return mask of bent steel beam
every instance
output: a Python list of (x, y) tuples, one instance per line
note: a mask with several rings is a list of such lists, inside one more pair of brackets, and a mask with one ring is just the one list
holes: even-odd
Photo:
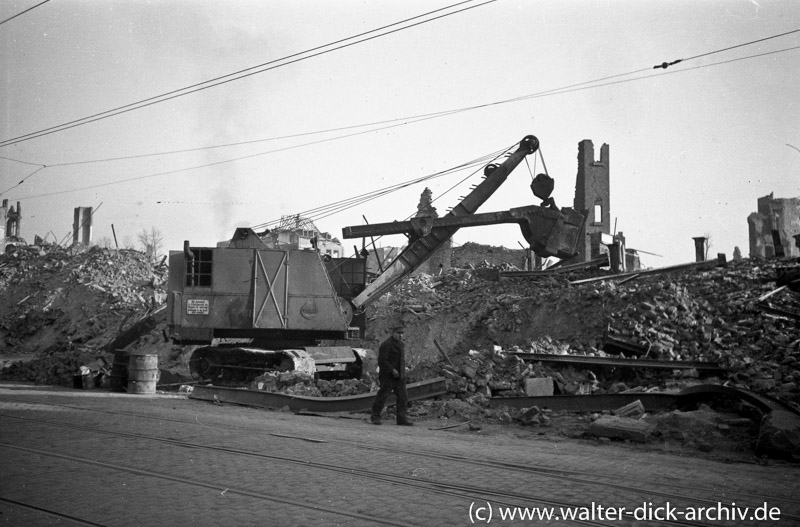
[(607, 366), (681, 370), (693, 369), (721, 373), (727, 370), (716, 363), (696, 361), (678, 361), (647, 359), (627, 359), (606, 357), (571, 355), (560, 355), (537, 353), (516, 353), (510, 352), (509, 355), (514, 355), (525, 361), (555, 363)]
[[(209, 401), (216, 401), (247, 406), (278, 409), (287, 407), (294, 412), (304, 411), (315, 412), (361, 412), (370, 410), (376, 394), (372, 392), (353, 396), (335, 397), (313, 397), (266, 392), (255, 390), (230, 388), (213, 386), (196, 386), (188, 398)], [(409, 401), (431, 398), (447, 393), (445, 379), (441, 378), (432, 379), (408, 384), (407, 389)], [(389, 406), (395, 403), (394, 394), (389, 399)]]

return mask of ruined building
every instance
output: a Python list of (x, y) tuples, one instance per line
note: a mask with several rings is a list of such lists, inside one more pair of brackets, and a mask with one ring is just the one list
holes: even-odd
[[(433, 275), (437, 275), (447, 271), (451, 268), (452, 244), (452, 238), (450, 238), (437, 250), (431, 256), (417, 271)], [(421, 194), (417, 212), (414, 217), (429, 217), (434, 219), (439, 217), (437, 210), (432, 204), (432, 192), (427, 186)]]
[(601, 148), (599, 160), (595, 158), (594, 146), (592, 140), (582, 140), (578, 146), (578, 167), (573, 208), (580, 212), (587, 212), (585, 227), (585, 239), (579, 243), (576, 249), (578, 253), (575, 261), (587, 261), (600, 255), (601, 249), (602, 234), (611, 235), (609, 145), (603, 144)]
[(575, 263), (588, 261), (607, 253), (611, 254), (612, 267), (619, 271), (636, 271), (642, 267), (637, 250), (625, 248), (625, 238), (622, 232), (612, 232), (612, 226), (610, 210), (610, 165), (608, 144), (602, 144), (599, 160), (595, 156), (594, 146), (592, 140), (582, 140), (578, 146), (578, 167), (573, 208), (578, 211), (586, 214), (583, 241), (579, 241), (576, 248), (577, 254), (569, 263)]
[(13, 206), (9, 206), (8, 199), (2, 200), (2, 208), (0, 208), (0, 235), (0, 239), (3, 243), (2, 248), (5, 251), (8, 245), (14, 245), (14, 242), (23, 241), (20, 235), (22, 214), (21, 216), (21, 203), (17, 202), (16, 210)]
[(286, 215), (281, 217), (279, 226), (265, 234), (261, 235), (261, 239), (270, 247), (281, 248), (289, 247), (301, 249), (307, 249), (316, 248), (321, 254), (337, 258), (345, 257), (345, 250), (339, 239), (326, 232), (321, 232), (310, 218), (306, 218), (299, 215)]
[(800, 235), (800, 197), (780, 199), (775, 198), (771, 192), (769, 195), (759, 198), (757, 202), (757, 211), (748, 216), (750, 252), (750, 258), (766, 258), (778, 256), (796, 257), (800, 255), (800, 249), (796, 245), (794, 236)]
[(73, 230), (73, 244), (76, 245), (90, 246), (92, 241), (93, 207), (74, 207)]
[[(449, 270), (452, 266), (452, 239), (448, 239), (445, 243), (428, 258), (413, 274), (417, 275), (423, 273), (436, 276)], [(373, 247), (368, 247), (369, 253), (367, 257), (367, 270), (369, 274), (374, 275), (380, 274), (398, 255), (404, 247)], [(415, 218), (439, 218), (438, 212), (432, 204), (432, 192), (429, 188), (425, 188), (420, 197)]]

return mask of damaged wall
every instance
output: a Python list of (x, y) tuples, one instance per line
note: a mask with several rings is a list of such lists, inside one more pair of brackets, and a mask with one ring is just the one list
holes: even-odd
[(2, 201), (3, 223), (3, 237), (20, 237), (21, 217), (22, 219), (21, 210), (21, 205), (18, 201), (16, 211), (13, 205), (9, 207), (7, 198)]
[(17, 208), (10, 206), (7, 199), (2, 200), (2, 208), (0, 208), (0, 241), (4, 242), (3, 246), (0, 246), (2, 251), (6, 251), (5, 242), (9, 242), (14, 246), (14, 242), (22, 240), (21, 235), (21, 204), (17, 201)]
[[(770, 258), (780, 255), (782, 247), (782, 255), (789, 257), (795, 257), (800, 256), (800, 250), (795, 243), (794, 236), (800, 233), (800, 197), (792, 198), (774, 198), (773, 192), (769, 195), (759, 198), (757, 204), (758, 210), (748, 216), (750, 251), (750, 257)], [(776, 249), (774, 232), (780, 238), (780, 247)]]
[(93, 207), (75, 207), (74, 210), (73, 233), (73, 245), (81, 244), (85, 246), (90, 246), (92, 239), (92, 225)]
[(0, 208), (0, 240), (4, 240), (5, 236), (8, 211), (8, 200), (2, 200), (2, 208)]
[(588, 211), (585, 221), (585, 234), (583, 242), (579, 242), (576, 249), (578, 254), (573, 262), (587, 261), (599, 255), (599, 242), (592, 243), (592, 239), (599, 240), (599, 235), (594, 233), (611, 234), (610, 207), (610, 177), (609, 148), (608, 144), (603, 144), (600, 150), (600, 159), (596, 160), (593, 142), (589, 140), (584, 140), (579, 143), (578, 150), (578, 167), (573, 208), (580, 212)]

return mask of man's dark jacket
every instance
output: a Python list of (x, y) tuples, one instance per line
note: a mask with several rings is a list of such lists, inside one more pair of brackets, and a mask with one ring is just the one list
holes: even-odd
[(391, 336), (380, 345), (378, 354), (379, 378), (392, 378), (392, 371), (395, 370), (399, 373), (401, 379), (405, 377), (405, 370), (404, 343)]

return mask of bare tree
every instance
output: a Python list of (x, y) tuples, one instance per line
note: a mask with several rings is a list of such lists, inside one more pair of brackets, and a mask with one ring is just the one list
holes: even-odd
[(708, 256), (711, 246), (712, 248), (712, 244), (711, 240), (712, 240), (710, 233), (707, 232), (703, 235), (706, 239), (705, 251), (704, 258), (707, 262), (708, 258)]
[(124, 236), (123, 239), (123, 248), (128, 250), (132, 250), (135, 249), (135, 245), (132, 240), (131, 236)]
[(142, 247), (145, 254), (152, 262), (156, 261), (162, 248), (163, 237), (160, 231), (152, 226), (149, 232), (144, 228), (138, 235), (138, 240)]

